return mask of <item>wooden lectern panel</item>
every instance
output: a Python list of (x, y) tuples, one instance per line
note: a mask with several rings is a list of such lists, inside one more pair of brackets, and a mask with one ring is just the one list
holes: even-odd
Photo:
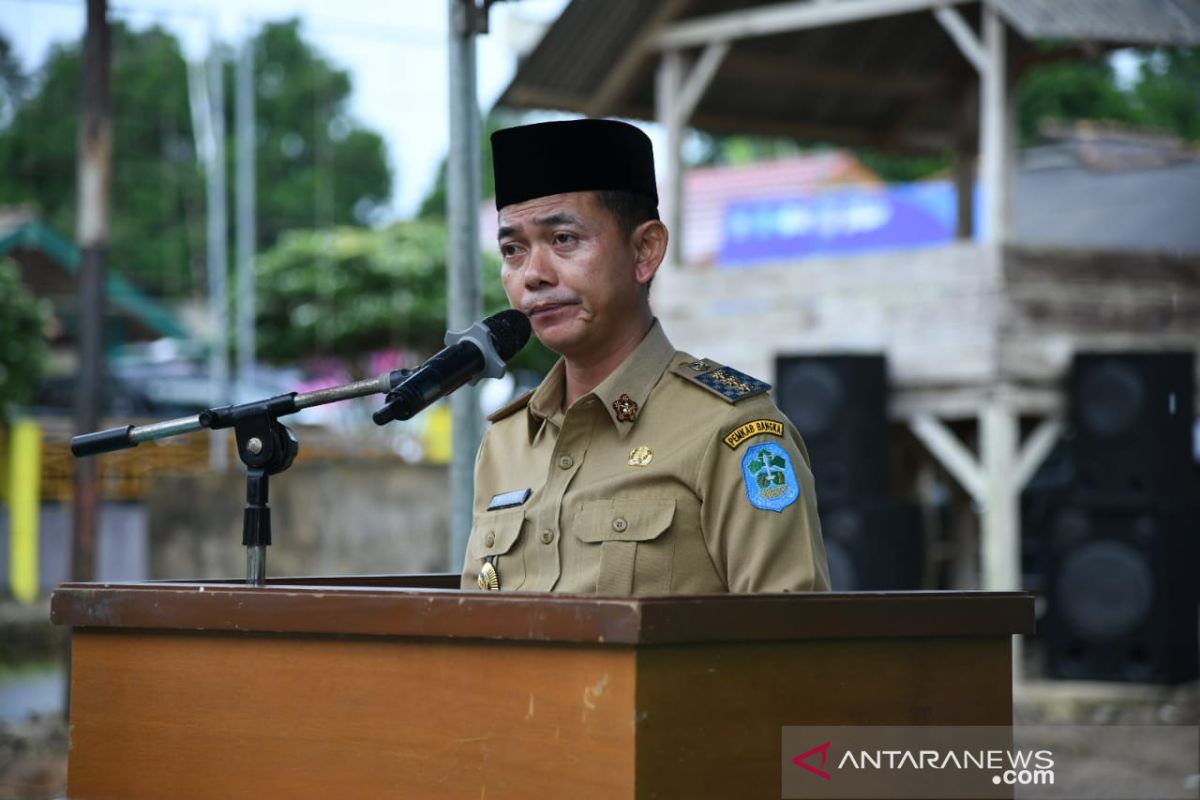
[(1032, 597), (1017, 593), (892, 593), (619, 598), (451, 591), (437, 580), (374, 577), (356, 585), (344, 579), (281, 580), (259, 588), (230, 583), (67, 584), (52, 597), (53, 621), (73, 626), (69, 796), (73, 798), (478, 798), (635, 800), (657, 797), (777, 797), (780, 793), (781, 733), (784, 725), (1011, 724), (1011, 634), (1032, 632)]
[(354, 639), (331, 640), (159, 633), (87, 632), (74, 636), (69, 767), (70, 798), (471, 798), (634, 798), (634, 738), (631, 720), (635, 685), (631, 650), (509, 643), (482, 649), (467, 643)]

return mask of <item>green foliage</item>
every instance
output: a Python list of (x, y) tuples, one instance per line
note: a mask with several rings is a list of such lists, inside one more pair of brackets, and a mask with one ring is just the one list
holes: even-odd
[[(518, 119), (505, 113), (494, 110), (483, 119), (481, 138), (481, 199), (493, 198), (495, 191), (492, 152), (490, 137), (495, 131), (520, 123)], [(420, 219), (445, 218), (447, 213), (448, 158), (444, 158), (440, 162), (438, 172), (433, 185), (422, 201), (417, 214)]]
[[(186, 85), (186, 69), (176, 39), (157, 27), (136, 34), (117, 22), (112, 29), (113, 138), (111, 264), (113, 270), (160, 294), (185, 293), (198, 279), (194, 266), (203, 260), (203, 188), (194, 160)], [(30, 203), (39, 209), (44, 221), (67, 236), (74, 236), (81, 55), (77, 46), (60, 46), (53, 50), (40, 76), (39, 88), (17, 107), (9, 125), (0, 136), (0, 203)]]
[[(278, 244), (260, 258), (257, 284), (259, 347), (263, 359), (288, 362), (316, 356), (337, 355), (351, 360), (369, 352), (389, 348), (408, 349), (427, 356), (442, 348), (446, 323), (446, 283), (447, 233), (443, 221), (414, 219), (377, 231), (343, 227), (324, 231), (295, 232), (284, 235)], [(508, 306), (500, 281), (498, 258), (486, 253), (483, 263), (484, 313), (493, 313)], [(513, 361), (513, 366), (545, 371), (556, 358), (534, 341)]]
[(890, 183), (908, 183), (927, 179), (944, 172), (952, 166), (953, 158), (950, 153), (905, 155), (866, 149), (861, 149), (855, 152), (860, 162), (883, 180)]
[[(113, 22), (111, 83), (114, 133), (109, 268), (153, 294), (179, 298), (203, 293), (205, 269), (205, 202), (203, 170), (197, 162), (188, 96), (187, 68), (176, 38), (158, 27), (135, 31)], [(348, 74), (325, 61), (301, 36), (298, 21), (266, 24), (255, 38), (258, 212), (258, 247), (270, 247), (284, 230), (325, 225), (359, 224), (370, 221), (390, 196), (391, 182), (383, 139), (346, 116), (351, 84)], [(37, 90), (23, 99), (9, 88), (3, 65), (6, 43), (0, 42), (0, 90), (15, 109), (8, 125), (0, 132), (0, 204), (33, 204), (47, 224), (70, 237), (75, 233), (77, 149), (81, 54), (77, 44), (53, 49), (39, 77)], [(233, 64), (227, 66), (225, 84), (229, 208), (233, 209), (234, 115)]]
[[(284, 231), (334, 225), (368, 224), (390, 197), (392, 184), (383, 137), (358, 125), (347, 114), (352, 87), (349, 73), (328, 63), (301, 38), (298, 20), (266, 24), (255, 40), (258, 212), (258, 247), (270, 247)], [(225, 92), (230, 104), (233, 100), (232, 82)], [(232, 139), (227, 152), (233, 157)]]
[(1112, 67), (1106, 61), (1084, 62), (1074, 61), (1044, 65), (1031, 69), (1018, 84), (1016, 95), (1019, 137), (1022, 144), (1027, 144), (1034, 140), (1040, 125), (1046, 120), (1061, 120), (1065, 121), (1085, 119), (1127, 123), (1137, 122), (1137, 113), (1129, 96), (1118, 87)]
[(1192, 142), (1200, 141), (1200, 48), (1167, 48), (1150, 53), (1141, 65), (1139, 82), (1132, 93), (1139, 108), (1141, 121), (1148, 126), (1177, 135)]
[(44, 366), (46, 351), (43, 329), (47, 315), (44, 304), (39, 302), (26, 291), (21, 281), (19, 271), (11, 261), (0, 259), (0, 422), (9, 419), (14, 408), (31, 400), (40, 382)]

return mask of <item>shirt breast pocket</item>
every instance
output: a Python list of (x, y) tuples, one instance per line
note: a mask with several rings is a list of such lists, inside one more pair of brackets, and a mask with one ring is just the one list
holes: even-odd
[(508, 510), (478, 513), (474, 517), (473, 526), (468, 545), (468, 562), (474, 569), (477, 576), (485, 563), (490, 560), (497, 574), (500, 590), (520, 589), (526, 579), (526, 571), (523, 557), (518, 546), (524, 522), (524, 508), (517, 508)]
[(635, 594), (662, 594), (670, 591), (674, 541), (673, 537), (664, 535), (672, 525), (676, 508), (675, 499), (613, 499), (581, 502), (574, 528), (576, 537), (596, 552), (591, 555), (599, 561), (596, 592), (602, 594), (626, 595)]

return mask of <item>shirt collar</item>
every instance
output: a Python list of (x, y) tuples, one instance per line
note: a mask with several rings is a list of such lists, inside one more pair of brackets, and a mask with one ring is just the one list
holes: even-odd
[[(675, 350), (663, 331), (660, 322), (656, 318), (649, 331), (637, 348), (606, 378), (589, 394), (595, 396), (604, 407), (620, 438), (624, 438), (631, 431), (644, 408), (649, 395), (674, 357)], [(548, 419), (552, 419), (560, 411), (565, 390), (565, 362), (560, 358), (531, 397), (527, 409), (531, 443)], [(633, 419), (622, 419), (617, 407), (623, 407)]]

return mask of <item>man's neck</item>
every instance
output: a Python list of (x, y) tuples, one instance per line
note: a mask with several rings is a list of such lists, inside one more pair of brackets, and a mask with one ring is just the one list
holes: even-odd
[(639, 346), (653, 325), (653, 316), (646, 320), (644, 325), (631, 329), (628, 339), (620, 342), (617, 347), (609, 348), (602, 354), (588, 358), (564, 356), (565, 366), (565, 385), (563, 409), (569, 409), (574, 402), (594, 389), (619, 367)]

